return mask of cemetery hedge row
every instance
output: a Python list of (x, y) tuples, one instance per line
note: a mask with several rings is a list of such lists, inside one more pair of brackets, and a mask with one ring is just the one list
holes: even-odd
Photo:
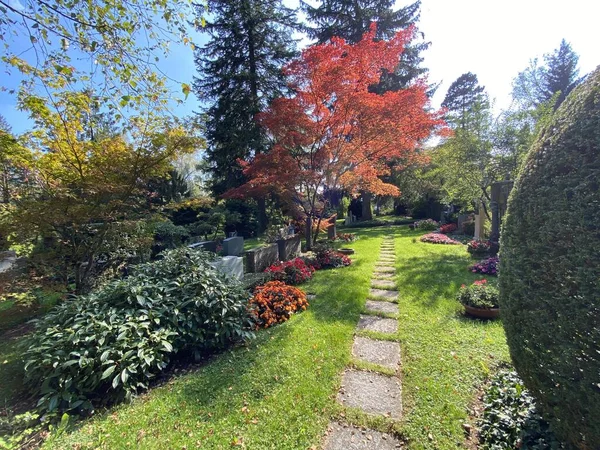
[(203, 252), (179, 249), (165, 253), (161, 260), (136, 266), (133, 274), (126, 278), (105, 284), (86, 296), (77, 297), (61, 304), (37, 322), (36, 331), (24, 341), (25, 378), (30, 389), (39, 399), (38, 406), (42, 412), (55, 414), (66, 411), (79, 412), (91, 411), (96, 405), (112, 403), (135, 394), (138, 390), (147, 388), (150, 380), (167, 367), (174, 356), (183, 352), (199, 352), (224, 347), (233, 340), (251, 337), (247, 306), (249, 295), (240, 283), (225, 278), (209, 265), (209, 255)]
[(573, 91), (538, 137), (530, 151), (526, 163), (511, 195), (502, 233), (500, 264), (501, 307), (509, 346), (515, 367), (553, 425), (558, 434), (574, 448), (585, 450), (600, 448), (600, 359), (598, 353), (600, 346), (600, 284), (597, 279), (600, 269), (600, 68), (584, 84)]

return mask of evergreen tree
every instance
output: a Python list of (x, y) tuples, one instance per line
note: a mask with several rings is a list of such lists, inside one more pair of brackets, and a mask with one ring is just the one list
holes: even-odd
[[(210, 102), (206, 112), (207, 163), (211, 174), (211, 189), (214, 195), (219, 195), (231, 188), (241, 185), (244, 181), (242, 171), (236, 161), (240, 159), (246, 160), (266, 150), (268, 145), (264, 133), (255, 121), (256, 114), (264, 110), (272, 99), (281, 95), (287, 87), (281, 67), (295, 55), (295, 42), (289, 37), (296, 26), (295, 13), (282, 5), (281, 0), (208, 0), (208, 6), (212, 19), (207, 22), (203, 30), (210, 34), (210, 41), (202, 48), (196, 50), (195, 60), (199, 75), (194, 81), (194, 88), (199, 100)], [(258, 199), (260, 229), (264, 230), (266, 223), (264, 199)], [(204, 6), (197, 5), (197, 17), (202, 17), (205, 12)]]
[(456, 127), (464, 128), (468, 128), (473, 119), (474, 114), (478, 114), (481, 110), (485, 110), (489, 109), (489, 104), (484, 87), (479, 85), (477, 76), (470, 71), (458, 77), (450, 86), (442, 103), (442, 107), (447, 108), (448, 112), (447, 117), (448, 121)]
[[(306, 13), (308, 21), (315, 25), (307, 28), (307, 33), (319, 43), (323, 43), (335, 36), (340, 37), (351, 43), (355, 43), (361, 40), (363, 34), (367, 32), (372, 22), (377, 22), (377, 39), (389, 39), (398, 29), (404, 29), (418, 22), (420, 11), (420, 0), (397, 10), (393, 10), (394, 0), (323, 0), (318, 7), (314, 7), (301, 0), (301, 8)], [(378, 85), (373, 87), (374, 92), (382, 93), (386, 91), (402, 89), (408, 85), (411, 81), (427, 72), (427, 68), (419, 67), (423, 60), (420, 54), (430, 46), (430, 42), (422, 42), (410, 43), (403, 53), (400, 63), (392, 73), (386, 72)]]
[(583, 79), (579, 77), (578, 56), (563, 38), (559, 47), (552, 52), (544, 55), (544, 65), (540, 65), (538, 59), (533, 59), (525, 70), (519, 73), (513, 82), (513, 98), (525, 108), (535, 109), (557, 96), (553, 106), (556, 110), (567, 96)]

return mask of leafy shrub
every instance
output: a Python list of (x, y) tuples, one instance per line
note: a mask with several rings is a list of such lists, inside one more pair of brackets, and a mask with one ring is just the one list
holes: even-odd
[(183, 245), (190, 235), (188, 229), (183, 226), (174, 225), (171, 221), (165, 221), (157, 224), (155, 228), (156, 239), (159, 244), (160, 250), (173, 249)]
[(478, 424), (481, 445), (484, 450), (507, 449), (556, 450), (564, 448), (550, 429), (549, 424), (541, 416), (536, 405), (535, 400), (525, 388), (522, 381), (514, 371), (503, 370), (494, 376), (484, 394), (483, 400), (484, 406), (483, 415)]
[(356, 241), (358, 238), (357, 234), (351, 233), (338, 233), (333, 240), (334, 241), (339, 241), (347, 243)]
[(498, 308), (498, 302), (499, 292), (497, 288), (488, 284), (486, 279), (478, 280), (474, 282), (470, 286), (462, 285), (457, 297), (458, 300), (462, 305), (485, 309)]
[(472, 240), (467, 243), (467, 248), (468, 252), (474, 255), (480, 255), (485, 254), (489, 252), (491, 248), (491, 244), (489, 241), (479, 240)]
[(498, 270), (499, 258), (496, 256), (488, 258), (482, 260), (470, 267), (471, 272), (489, 275), (498, 275)]
[(392, 220), (385, 220), (377, 219), (365, 221), (352, 222), (345, 226), (345, 228), (365, 228), (385, 226), (396, 225), (406, 225), (413, 224), (414, 220), (411, 218), (400, 218)]
[(440, 226), (440, 233), (446, 234), (451, 233), (457, 230), (457, 224), (453, 223), (449, 223)]
[(600, 252), (600, 187), (600, 70), (596, 70), (565, 100), (539, 134), (531, 148), (510, 196), (501, 236), (500, 256), (501, 270), (500, 284), (504, 326), (515, 368), (551, 423), (558, 436), (575, 448), (588, 450), (600, 448), (600, 395), (599, 390), (600, 356), (597, 351), (600, 347)]
[(232, 340), (249, 337), (247, 303), (248, 295), (239, 284), (225, 278), (209, 265), (207, 253), (178, 249), (166, 253), (161, 260), (136, 266), (133, 275), (125, 279), (112, 281), (89, 294), (62, 303), (37, 322), (36, 331), (24, 341), (25, 379), (31, 391), (40, 398), (38, 404), (42, 412), (55, 413), (59, 411), (92, 410), (95, 403), (109, 403), (131, 397), (141, 389), (147, 388), (149, 381), (166, 368), (173, 356), (183, 351), (198, 351), (223, 347)]
[(285, 282), (287, 284), (294, 285), (302, 283), (311, 279), (315, 269), (311, 266), (306, 264), (306, 262), (301, 258), (295, 258), (291, 260), (283, 262), (279, 262), (268, 267), (265, 271), (266, 273), (270, 274), (272, 279)]
[(294, 312), (301, 310), (305, 310), (309, 305), (305, 293), (301, 290), (292, 286), (287, 285), (280, 281), (271, 281), (263, 285), (256, 287), (254, 294), (250, 301), (252, 315), (256, 324), (256, 328), (267, 328), (273, 325), (287, 321)]
[(439, 223), (436, 221), (432, 219), (424, 219), (426, 220), (415, 221), (414, 224), (414, 229), (416, 229), (426, 231), (430, 231), (435, 230), (439, 227)]
[(457, 245), (461, 243), (443, 234), (437, 233), (430, 233), (422, 236), (420, 239), (422, 242), (429, 243), (438, 244)]

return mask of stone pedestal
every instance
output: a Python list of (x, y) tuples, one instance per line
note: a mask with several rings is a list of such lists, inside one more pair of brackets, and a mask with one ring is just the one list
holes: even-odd
[(244, 239), (241, 237), (231, 237), (223, 240), (223, 252), (225, 256), (240, 256), (243, 252)]
[(243, 266), (243, 258), (234, 256), (225, 256), (211, 263), (212, 266), (217, 270), (223, 273), (229, 277), (238, 279), (242, 279), (244, 273)]
[(480, 205), (478, 212), (479, 213), (475, 215), (475, 222), (474, 239), (479, 240), (483, 240), (484, 238), (484, 226), (486, 218), (485, 213)]

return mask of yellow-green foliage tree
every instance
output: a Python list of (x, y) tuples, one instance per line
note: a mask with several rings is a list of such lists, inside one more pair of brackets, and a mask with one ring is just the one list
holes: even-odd
[(66, 280), (75, 280), (77, 292), (83, 289), (100, 256), (104, 258), (128, 240), (137, 238), (135, 221), (147, 215), (151, 210), (151, 192), (148, 188), (149, 181), (166, 176), (171, 169), (173, 160), (181, 155), (195, 151), (201, 141), (175, 122), (158, 121), (150, 116), (130, 119), (128, 128), (120, 133), (114, 132), (97, 135), (91, 139), (87, 128), (94, 111), (94, 98), (85, 92), (67, 92), (54, 96), (51, 106), (47, 99), (29, 95), (24, 98), (22, 106), (30, 111), (37, 129), (23, 137), (30, 152), (26, 165), (34, 188), (16, 201), (11, 217), (14, 232), (45, 239), (55, 252), (52, 259)]

